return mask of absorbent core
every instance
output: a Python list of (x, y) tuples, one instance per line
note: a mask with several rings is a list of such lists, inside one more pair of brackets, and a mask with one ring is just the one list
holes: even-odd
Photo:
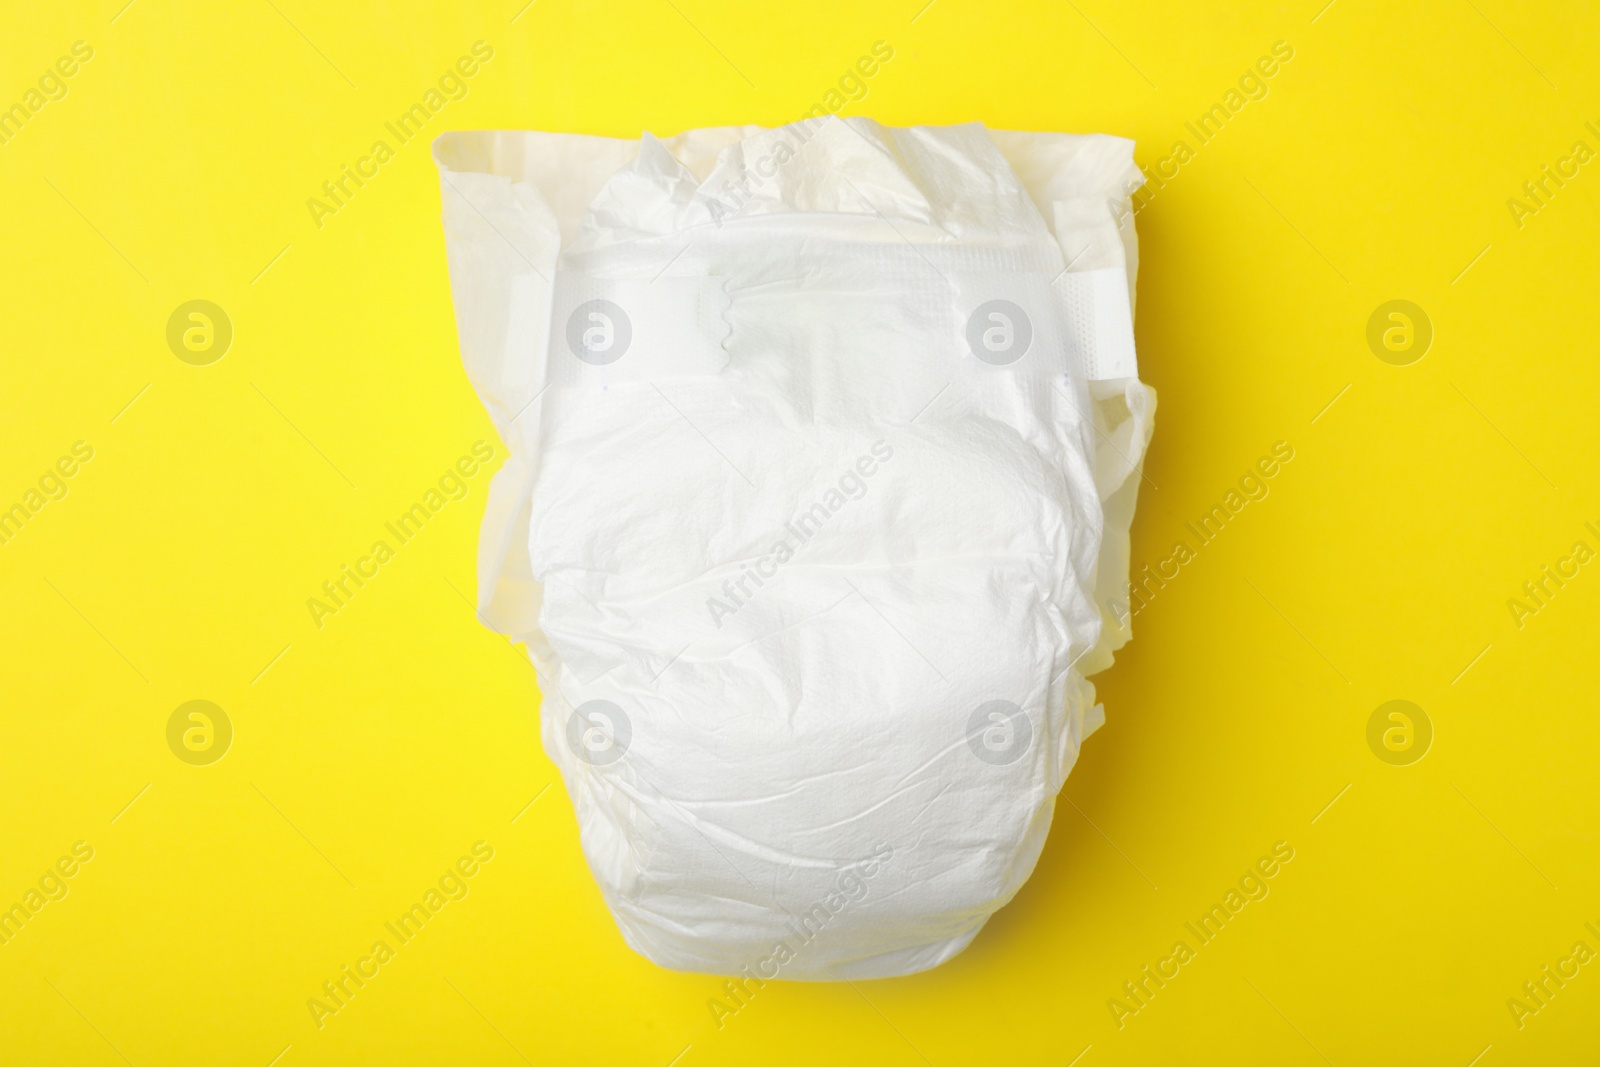
[(1104, 720), (1088, 681), (1127, 639), (1128, 535), (1155, 399), (1137, 377), (1132, 324), (1136, 245), (1128, 197), (1141, 180), (1126, 139), (953, 126), (900, 128), (829, 116), (775, 129), (732, 126), (636, 140), (518, 131), (444, 134), (436, 143), (450, 272), (464, 362), (512, 456), (494, 478), (479, 557), (481, 615), (530, 650), (542, 689), (541, 737), (574, 802), (584, 854), (628, 945), (667, 968), (755, 977), (830, 980), (892, 976), (935, 966), (963, 949), (1030, 875), (1081, 741)]

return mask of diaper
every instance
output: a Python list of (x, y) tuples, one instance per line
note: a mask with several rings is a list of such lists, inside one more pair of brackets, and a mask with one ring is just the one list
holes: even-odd
[(511, 455), (494, 479), (479, 544), (480, 613), (528, 648), (542, 689), (541, 736), (575, 806), (585, 858), (627, 944), (665, 968), (766, 979), (870, 979), (929, 969), (961, 951), (1031, 874), (1082, 740), (1104, 721), (1087, 676), (1105, 668), (1130, 633), (1113, 604), (1128, 588), (1128, 536), (1155, 397), (1137, 378), (1132, 325), (1136, 247), (1128, 196), (1141, 180), (1128, 140), (959, 126), (895, 128), (830, 116), (776, 129), (727, 127), (635, 140), (517, 131), (449, 133), (435, 141), (451, 282), (465, 366)]

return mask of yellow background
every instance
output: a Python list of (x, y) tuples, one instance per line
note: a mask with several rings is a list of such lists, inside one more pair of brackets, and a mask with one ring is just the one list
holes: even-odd
[[(1591, 563), (1519, 629), (1506, 602), (1600, 523), (1596, 354), (1600, 163), (1591, 163), (1519, 228), (1506, 202), (1600, 123), (1600, 23), (1589, 6), (1480, 0), (1211, 5), (832, 1), (754, 9), (721, 0), (406, 5), (115, 0), (11, 7), (0, 35), (0, 104), (15, 101), (78, 39), (96, 53), (1, 152), (0, 507), (10, 507), (79, 439), (95, 456), (0, 552), (4, 722), (0, 722), (0, 904), (10, 904), (80, 839), (96, 854), (0, 953), (0, 1059), (9, 1064), (507, 1064), (982, 1063), (1569, 1064), (1594, 1056), (1600, 964), (1591, 962), (1519, 1030), (1506, 1002), (1600, 923), (1595, 703), (1600, 567)], [(484, 474), (320, 631), (304, 604), (480, 438), (505, 457), (459, 365), (429, 140), (444, 129), (514, 127), (622, 135), (798, 118), (880, 39), (896, 52), (845, 111), (893, 124), (958, 123), (1127, 135), (1149, 167), (1278, 40), (1295, 58), (1140, 213), (1139, 362), (1161, 405), (1134, 532), (1134, 562), (1153, 563), (1279, 439), (1295, 460), (1138, 615), (1134, 640), (1099, 682), (1109, 724), (1086, 744), (1037, 872), (966, 953), (930, 973), (877, 983), (770, 986), (719, 1030), (707, 1007), (719, 980), (662, 971), (625, 948), (581, 860), (571, 807), (538, 743), (533, 669), (470, 610)], [(319, 230), (305, 204), (480, 38), (496, 52), (456, 101)], [(1279, 840), (1297, 850), (1270, 887), (1120, 1030), (1106, 1004)], [(470, 887), (319, 1030), (306, 1004), (478, 840), (496, 850)], [(1431, 752), (1409, 767), (1382, 763), (1365, 741), (1368, 716), (1391, 698), (1418, 703), (1435, 727)], [(1366, 345), (1368, 315), (1397, 297), (1424, 307), (1436, 336), (1421, 362), (1391, 367)], [(167, 317), (192, 298), (223, 306), (236, 334), (219, 363), (188, 366), (166, 346)], [(223, 707), (236, 733), (221, 762), (191, 767), (167, 748), (168, 716), (194, 698)]]

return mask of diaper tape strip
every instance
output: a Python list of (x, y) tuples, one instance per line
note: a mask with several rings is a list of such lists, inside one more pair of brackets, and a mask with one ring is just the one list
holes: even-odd
[(967, 317), (965, 347), (968, 355), (982, 362), (1027, 372), (1063, 373), (1087, 381), (1137, 377), (1137, 365), (1126, 272), (1120, 267), (1058, 274), (1054, 278), (1037, 272), (955, 272), (949, 276), (957, 291), (957, 305)]
[[(559, 270), (552, 288), (548, 362), (550, 384), (583, 388), (671, 377), (719, 374), (729, 359), (723, 345), (731, 330), (726, 278), (714, 276), (662, 276), (653, 280), (603, 277)], [(1038, 272), (960, 271), (944, 272), (955, 292), (947, 297), (962, 333), (955, 348), (962, 361), (1026, 373), (1066, 374), (1089, 381), (1137, 377), (1137, 364), (1126, 271), (1118, 267), (1049, 275)]]
[(711, 276), (662, 276), (655, 279), (602, 277), (558, 270), (552, 292), (548, 364), (550, 385), (589, 387), (669, 377), (717, 374), (728, 363), (722, 343), (730, 332), (726, 278)]

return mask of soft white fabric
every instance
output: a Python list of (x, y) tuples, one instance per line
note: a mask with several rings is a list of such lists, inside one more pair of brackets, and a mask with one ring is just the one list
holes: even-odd
[[(1107, 380), (1090, 366), (1130, 325), (1136, 247), (1127, 197), (1141, 180), (1126, 139), (949, 127), (886, 128), (869, 120), (829, 118), (774, 130), (726, 127), (638, 141), (516, 131), (448, 134), (436, 141), (451, 277), (466, 368), (513, 455), (495, 479), (481, 537), (480, 594), (484, 617), (528, 646), (543, 690), (542, 737), (578, 812), (584, 853), (629, 945), (667, 968), (768, 978), (847, 979), (912, 973), (957, 954), (1031, 873), (1082, 738), (1103, 720), (1087, 680), (1130, 635), (1105, 606), (1127, 586), (1129, 529), (1155, 398), (1132, 374)], [(1034, 339), (1021, 357), (990, 358), (971, 338), (1010, 340), (1016, 321), (1020, 307)], [(1000, 319), (974, 314), (1005, 298)]]

